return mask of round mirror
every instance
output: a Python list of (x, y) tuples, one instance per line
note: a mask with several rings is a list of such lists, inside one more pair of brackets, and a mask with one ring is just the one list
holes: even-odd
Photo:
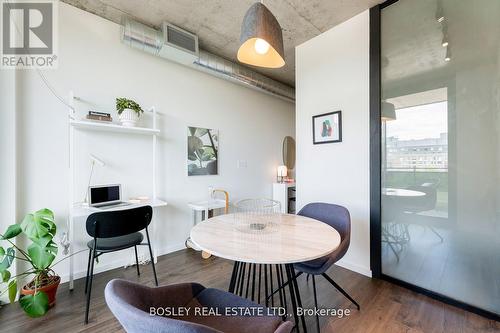
[(294, 169), (295, 163), (295, 139), (289, 136), (286, 136), (283, 141), (282, 153), (283, 155), (283, 163), (289, 170)]

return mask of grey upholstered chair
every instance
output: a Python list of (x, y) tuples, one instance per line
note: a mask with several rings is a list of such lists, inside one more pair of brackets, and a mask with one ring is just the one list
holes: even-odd
[[(243, 307), (262, 308), (265, 315), (267, 311), (262, 306), (227, 292), (216, 289), (206, 288), (196, 283), (185, 283), (160, 287), (152, 288), (121, 279), (114, 279), (108, 283), (105, 289), (105, 297), (107, 305), (126, 331), (130, 333), (155, 333), (159, 332), (180, 333), (218, 333), (222, 332), (239, 333), (254, 333), (259, 332), (290, 333), (294, 325), (290, 322), (283, 322), (280, 317), (271, 315), (257, 316), (225, 316), (225, 307)], [(184, 316), (163, 316), (150, 314), (150, 308), (161, 309), (172, 309), (189, 308), (189, 312)], [(195, 308), (216, 309), (223, 316), (203, 316), (195, 312)]]
[[(360, 309), (359, 304), (331, 278), (325, 273), (332, 265), (343, 257), (349, 248), (350, 240), (351, 223), (349, 211), (344, 207), (337, 205), (325, 203), (310, 203), (303, 207), (298, 213), (298, 215), (309, 217), (325, 223), (336, 229), (339, 233), (341, 237), (341, 242), (339, 246), (335, 251), (328, 255), (317, 259), (305, 262), (294, 264), (294, 268), (299, 272), (296, 277), (304, 273), (310, 274), (312, 278), (314, 294), (314, 301), (317, 309), (317, 295), (315, 279), (315, 275), (321, 275), (346, 297)], [(319, 332), (319, 319), (317, 316), (317, 324)]]

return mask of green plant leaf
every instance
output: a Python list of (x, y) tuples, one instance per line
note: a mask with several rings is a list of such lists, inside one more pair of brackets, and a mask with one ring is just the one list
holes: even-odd
[(189, 136), (188, 139), (188, 156), (194, 154), (194, 152), (202, 148), (203, 144), (202, 140), (199, 138), (195, 136)]
[(53, 212), (48, 209), (42, 209), (32, 214), (27, 214), (21, 223), (21, 227), (23, 231), (31, 241), (38, 242), (43, 237), (48, 235), (49, 236), (54, 237), (56, 232), (56, 226), (54, 222), (54, 217)]
[(18, 224), (13, 224), (8, 227), (6, 231), (1, 238), (1, 239), (6, 240), (15, 237), (22, 232), (21, 226)]
[[(57, 248), (52, 246), (48, 247), (42, 247), (36, 243), (32, 243), (32, 244), (28, 246), (27, 250), (30, 257), (32, 261), (34, 267), (38, 269), (45, 269), (49, 267), (55, 258), (55, 254), (57, 254)], [(54, 254), (54, 248), (56, 249)]]
[(1, 262), (0, 263), (0, 272), (2, 272), (8, 269), (11, 265), (14, 259), (15, 255), (15, 251), (13, 247), (7, 249), (5, 254)]
[(39, 290), (36, 294), (32, 295), (27, 295), (20, 298), (19, 302), (21, 306), (27, 315), (34, 318), (42, 316), (48, 311), (49, 307), (49, 302), (47, 294)]
[(9, 300), (11, 303), (14, 302), (17, 294), (17, 281), (14, 279), (10, 281), (8, 285), (8, 294)]
[(1, 272), (0, 273), (1, 280), (2, 282), (6, 282), (10, 279), (11, 275), (10, 271), (6, 270)]
[(0, 246), (0, 259), (2, 259), (5, 254), (5, 252), (4, 248)]

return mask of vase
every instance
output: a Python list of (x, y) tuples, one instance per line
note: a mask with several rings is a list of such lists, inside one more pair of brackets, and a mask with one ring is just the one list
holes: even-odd
[[(56, 299), (56, 294), (58, 287), (60, 283), (60, 278), (59, 276), (55, 276), (54, 275), (53, 280), (50, 284), (37, 289), (36, 291), (42, 291), (47, 294), (49, 302), (49, 306), (51, 307), (55, 305)], [(35, 289), (33, 289), (26, 285), (21, 289), (20, 294), (23, 295), (32, 295), (35, 293)]]
[(138, 113), (130, 109), (125, 109), (119, 116), (122, 126), (127, 127), (134, 127), (136, 126), (138, 121), (139, 121), (139, 117)]

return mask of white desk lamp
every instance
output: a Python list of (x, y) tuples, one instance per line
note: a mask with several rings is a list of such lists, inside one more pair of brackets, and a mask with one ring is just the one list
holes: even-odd
[(91, 181), (93, 175), (94, 167), (96, 164), (100, 166), (100, 167), (104, 167), (106, 164), (101, 160), (94, 155), (93, 154), (89, 154), (91, 161), (91, 166), (89, 178), (88, 182), (88, 186), (87, 186), (83, 203), (84, 207), (88, 205), (88, 194)]

